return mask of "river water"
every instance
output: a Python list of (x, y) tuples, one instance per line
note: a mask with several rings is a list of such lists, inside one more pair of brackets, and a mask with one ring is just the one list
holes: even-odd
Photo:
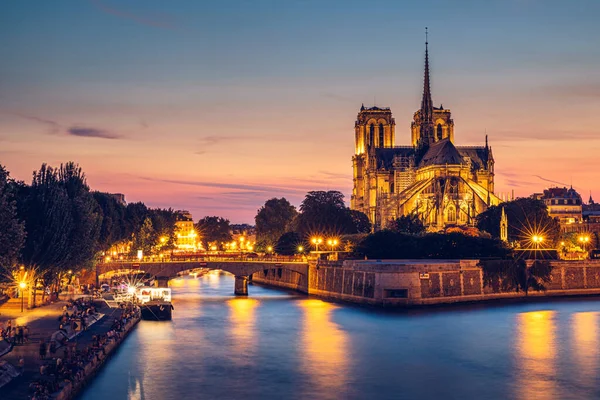
[(248, 298), (233, 298), (234, 276), (214, 271), (201, 278), (179, 278), (171, 281), (175, 308), (172, 322), (142, 321), (80, 398), (88, 400), (148, 399), (528, 399), (600, 399), (600, 300), (578, 300), (496, 306), (463, 307), (414, 312), (386, 312), (368, 308), (337, 304), (279, 290), (251, 285)]

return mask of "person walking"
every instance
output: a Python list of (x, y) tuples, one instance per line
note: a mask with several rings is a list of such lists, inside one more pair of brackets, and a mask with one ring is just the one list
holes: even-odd
[(23, 333), (24, 335), (24, 339), (25, 343), (28, 343), (29, 341), (29, 330), (28, 326), (25, 326), (24, 329)]
[(41, 360), (45, 360), (46, 355), (47, 351), (47, 345), (45, 341), (45, 340), (42, 339), (39, 349), (39, 355)]
[(21, 374), (21, 376), (24, 372), (24, 370), (25, 362), (23, 357), (21, 357), (18, 362), (18, 367)]

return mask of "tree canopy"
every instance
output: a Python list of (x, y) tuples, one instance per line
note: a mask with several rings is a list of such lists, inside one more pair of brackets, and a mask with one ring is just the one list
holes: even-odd
[(419, 235), (424, 233), (426, 229), (422, 221), (415, 215), (410, 215), (406, 216), (402, 216), (396, 219), (393, 223), (391, 229), (396, 232), (406, 234)]
[(304, 237), (317, 234), (336, 236), (343, 234), (365, 233), (370, 231), (371, 226), (366, 215), (358, 211), (351, 210), (345, 206), (344, 199), (344, 195), (338, 191), (312, 191), (307, 193), (300, 207), (300, 213), (295, 221), (295, 230)]
[(202, 242), (205, 249), (209, 249), (209, 243), (215, 243), (220, 249), (222, 244), (231, 241), (232, 239), (230, 224), (229, 220), (215, 216), (206, 216), (198, 221), (196, 228), (198, 231)]
[(273, 198), (266, 201), (264, 205), (259, 209), (255, 217), (256, 231), (256, 238), (257, 242), (272, 244), (276, 243), (282, 235), (290, 230), (291, 223), (298, 214), (295, 207), (289, 203), (288, 199), (282, 198)]
[(25, 241), (25, 225), (17, 216), (16, 201), (15, 196), (16, 184), (10, 178), (8, 171), (0, 164), (0, 267), (8, 268), (13, 266), (17, 263), (20, 253)]
[(494, 238), (499, 238), (500, 234), (500, 224), (502, 208), (504, 208), (508, 221), (508, 238), (509, 242), (516, 242), (522, 247), (529, 247), (532, 235), (540, 235), (544, 237), (543, 248), (555, 248), (560, 234), (560, 227), (559, 222), (549, 216), (546, 206), (543, 201), (530, 198), (520, 198), (515, 200), (503, 203), (498, 206), (491, 206), (484, 212), (478, 215), (477, 220), (477, 228), (490, 233)]

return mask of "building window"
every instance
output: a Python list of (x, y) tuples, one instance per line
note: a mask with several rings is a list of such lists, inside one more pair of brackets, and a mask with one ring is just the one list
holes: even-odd
[(374, 144), (374, 134), (375, 136), (374, 130), (374, 126), (372, 123), (369, 128), (369, 146), (371, 146), (371, 148)]
[(437, 127), (437, 136), (438, 140), (441, 140), (442, 138), (443, 133), (443, 129), (441, 124), (438, 124)]
[(447, 213), (447, 218), (448, 222), (456, 222), (456, 211), (454, 207), (449, 207)]
[(384, 125), (380, 123), (379, 126), (379, 147), (385, 147), (384, 142)]

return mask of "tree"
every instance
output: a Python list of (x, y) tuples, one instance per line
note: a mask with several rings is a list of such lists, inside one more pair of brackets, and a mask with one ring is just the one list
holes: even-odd
[(255, 218), (257, 242), (263, 242), (272, 244), (277, 242), (280, 237), (287, 231), (291, 223), (298, 214), (295, 207), (289, 203), (288, 199), (282, 198), (273, 198), (266, 201), (264, 205), (259, 209)]
[(362, 234), (371, 232), (372, 226), (367, 215), (360, 211), (356, 210), (347, 209), (347, 213), (349, 214), (349, 221), (351, 222), (347, 227), (345, 231), (346, 234)]
[(73, 222), (69, 237), (69, 253), (65, 267), (72, 270), (78, 269), (87, 265), (92, 261), (95, 254), (102, 222), (102, 215), (94, 198), (90, 191), (86, 181), (85, 175), (80, 166), (72, 162), (67, 162), (65, 165), (61, 164), (58, 174), (59, 184), (63, 186), (68, 197)]
[(100, 229), (98, 240), (98, 251), (109, 249), (114, 243), (127, 239), (131, 235), (127, 233), (125, 222), (125, 215), (126, 207), (118, 202), (114, 197), (107, 193), (93, 192), (92, 194), (98, 205), (99, 210), (102, 214), (102, 223)]
[(410, 234), (415, 235), (419, 235), (424, 233), (426, 229), (422, 221), (415, 215), (409, 215), (407, 216), (402, 216), (396, 219), (392, 225), (392, 230), (399, 233)]
[(302, 242), (302, 237), (296, 232), (287, 232), (280, 236), (276, 244), (275, 249), (275, 253), (283, 255), (293, 255), (298, 253), (298, 247), (300, 246), (307, 247), (307, 244)]
[(17, 216), (14, 182), (11, 181), (7, 170), (0, 164), (0, 267), (9, 268), (16, 264), (21, 250), (25, 241), (25, 224)]
[(535, 260), (528, 269), (525, 259), (512, 257), (505, 259), (481, 260), (478, 265), (483, 269), (483, 280), (484, 286), (492, 288), (493, 292), (522, 291), (527, 295), (530, 288), (537, 291), (542, 291), (546, 290), (546, 284), (551, 281), (552, 266), (549, 261), (539, 260)]
[(371, 227), (367, 217), (362, 212), (351, 210), (344, 205), (344, 195), (338, 191), (312, 191), (307, 193), (300, 207), (301, 212), (294, 222), (294, 230), (298, 232), (304, 237), (308, 237), (314, 234), (319, 234), (331, 236), (337, 236), (341, 234), (349, 234), (370, 232)]
[(478, 259), (486, 257), (492, 257), (505, 258), (510, 254), (510, 250), (500, 240), (482, 237), (474, 237), (465, 235), (461, 233), (432, 233), (420, 236), (405, 234), (387, 230), (383, 230), (367, 236), (356, 248), (357, 255), (371, 258), (408, 259), (412, 258), (419, 259)]
[(221, 243), (230, 242), (232, 238), (229, 220), (215, 216), (206, 216), (198, 221), (196, 228), (198, 231), (205, 250), (209, 248), (209, 243), (216, 242), (218, 247), (221, 247)]
[(138, 250), (142, 250), (143, 255), (147, 255), (152, 254), (152, 247), (156, 244), (155, 235), (155, 231), (151, 220), (148, 216), (144, 221), (141, 227), (138, 232), (133, 235), (133, 245), (131, 249), (132, 253), (136, 254)]
[[(546, 206), (543, 201), (530, 198), (521, 198), (513, 201), (502, 203), (501, 205), (489, 207), (486, 211), (478, 215), (477, 220), (477, 228), (483, 231), (490, 233), (494, 238), (499, 238), (500, 234), (500, 223), (502, 208), (504, 208), (508, 221), (508, 238), (509, 242), (519, 242), (523, 244), (530, 242), (533, 235), (542, 235), (544, 238), (543, 248), (556, 248), (556, 243), (559, 238), (560, 232), (560, 224), (554, 219), (549, 216)], [(526, 245), (524, 247), (531, 247)]]
[(356, 251), (358, 257), (362, 256), (371, 259), (400, 259), (417, 258), (418, 254), (416, 251), (417, 247), (417, 238), (413, 236), (399, 233), (389, 230), (382, 230), (369, 235), (356, 246)]

